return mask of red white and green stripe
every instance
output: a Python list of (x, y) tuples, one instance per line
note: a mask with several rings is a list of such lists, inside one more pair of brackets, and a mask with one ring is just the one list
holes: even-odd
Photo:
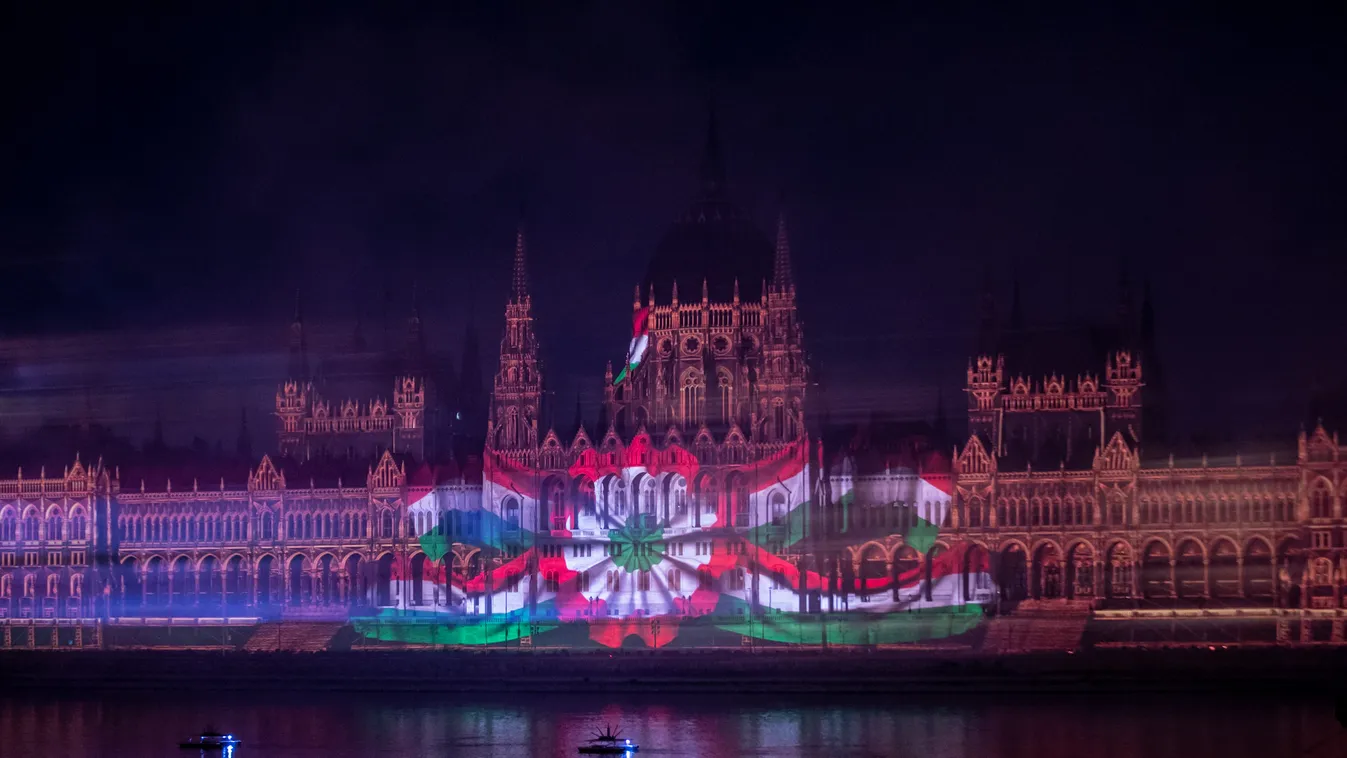
[(632, 335), (626, 357), (626, 363), (614, 380), (614, 384), (620, 383), (633, 372), (640, 364), (648, 347), (649, 337), (649, 307), (640, 307), (634, 311)]

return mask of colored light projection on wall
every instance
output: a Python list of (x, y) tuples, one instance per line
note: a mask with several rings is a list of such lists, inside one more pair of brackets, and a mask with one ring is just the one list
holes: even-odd
[(628, 347), (625, 364), (614, 380), (614, 385), (619, 384), (639, 366), (648, 347), (649, 339), (649, 307), (641, 307), (636, 309), (633, 315), (633, 334)]
[[(695, 456), (677, 445), (657, 450), (643, 433), (625, 448), (605, 455), (588, 449), (562, 477), (525, 469), (494, 453), (484, 469), (484, 509), (439, 514), (418, 542), (427, 559), (414, 575), (405, 559), (394, 564), (395, 606), (355, 620), (356, 630), (368, 638), (419, 644), (478, 645), (521, 644), (575, 648), (740, 646), (746, 639), (779, 644), (893, 644), (948, 637), (971, 631), (984, 617), (982, 604), (995, 596), (985, 552), (944, 546), (938, 538), (950, 493), (912, 471), (888, 477), (879, 485), (836, 476), (828, 507), (820, 509), (826, 488), (811, 481), (806, 442), (790, 444), (765, 461), (702, 472)], [(411, 509), (435, 512), (430, 495)], [(902, 545), (893, 553), (885, 552), (884, 538)]]

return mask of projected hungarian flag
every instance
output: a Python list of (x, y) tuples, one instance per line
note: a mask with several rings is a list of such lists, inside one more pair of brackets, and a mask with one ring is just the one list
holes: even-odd
[(641, 362), (648, 347), (649, 329), (648, 324), (649, 307), (642, 307), (635, 310), (633, 317), (633, 335), (629, 344), (625, 364), (614, 380), (614, 384), (618, 384), (632, 372), (636, 369)]
[[(448, 529), (430, 494), (412, 505), (413, 517), (439, 515), (438, 525), (420, 538), (421, 548), (437, 568), (422, 571), (420, 598), (441, 598), (439, 605), (410, 606), (403, 591), (396, 605), (356, 624), (366, 636), (417, 643), (496, 645), (529, 636), (536, 645), (619, 647), (639, 639), (645, 646), (731, 644), (742, 638), (793, 644), (889, 644), (947, 637), (971, 630), (983, 617), (982, 605), (995, 595), (985, 553), (941, 545), (938, 532), (950, 503), (947, 480), (927, 479), (912, 471), (889, 472), (880, 485), (863, 480), (861, 493), (843, 476), (826, 515), (846, 528), (829, 538), (847, 543), (823, 552), (807, 541), (823, 520), (814, 501), (805, 442), (790, 444), (766, 460), (714, 470), (723, 488), (716, 496), (698, 495), (698, 460), (678, 445), (656, 450), (644, 433), (616, 454), (586, 450), (563, 476), (526, 469), (495, 453), (485, 462), (483, 509), (450, 512)], [(446, 570), (451, 541), (481, 549), (482, 559), (460, 571)], [(412, 577), (405, 560), (395, 564), (394, 581), (405, 585)], [(900, 546), (889, 554), (882, 539), (901, 535)], [(798, 555), (836, 554), (834, 561)]]

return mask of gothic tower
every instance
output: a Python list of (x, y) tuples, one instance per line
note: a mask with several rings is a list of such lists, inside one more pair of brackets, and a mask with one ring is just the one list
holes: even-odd
[(773, 281), (766, 289), (767, 307), (763, 346), (763, 371), (759, 383), (760, 399), (754, 436), (759, 442), (787, 442), (797, 438), (803, 429), (803, 414), (807, 368), (804, 360), (802, 330), (796, 307), (796, 289), (792, 274), (789, 243), (784, 212), (779, 216), (774, 258)]
[(310, 380), (307, 350), (307, 341), (303, 321), (300, 295), (297, 290), (296, 296), (294, 316), (290, 325), (288, 378), (297, 382), (306, 382)]
[(661, 439), (732, 441), (770, 446), (803, 438), (806, 370), (785, 219), (779, 220), (775, 247), (757, 228), (748, 214), (728, 197), (722, 152), (713, 117), (709, 126), (701, 169), (700, 193), (658, 245), (644, 281), (637, 286), (633, 306), (633, 333), (645, 336), (643, 349), (614, 385), (611, 376), (606, 382), (604, 415), (621, 437), (629, 437), (642, 429)]
[(542, 386), (537, 342), (532, 323), (531, 298), (528, 292), (525, 261), (525, 235), (521, 225), (517, 233), (512, 282), (512, 292), (505, 311), (505, 331), (501, 342), (499, 367), (494, 381), (487, 444), (489, 448), (498, 451), (527, 451), (537, 448)]

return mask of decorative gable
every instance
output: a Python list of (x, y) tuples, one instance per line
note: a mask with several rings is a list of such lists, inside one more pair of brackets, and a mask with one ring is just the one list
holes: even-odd
[(600, 447), (600, 453), (609, 454), (617, 452), (622, 446), (621, 441), (616, 432), (615, 428), (610, 427), (603, 440)]
[(370, 469), (367, 478), (367, 486), (371, 489), (394, 489), (399, 488), (405, 484), (405, 464), (400, 466), (389, 451), (385, 451), (378, 464)]
[(249, 476), (248, 490), (261, 491), (271, 491), (284, 489), (286, 485), (283, 473), (278, 470), (268, 455), (264, 455), (256, 470)]
[(962, 451), (956, 451), (956, 459), (955, 469), (961, 477), (989, 475), (995, 471), (995, 462), (988, 454), (980, 438), (976, 434), (971, 436)]
[(1338, 447), (1336, 439), (1330, 436), (1320, 420), (1312, 433), (1307, 439), (1302, 430), (1299, 448), (1301, 462), (1331, 462), (1337, 457)]
[(593, 447), (592, 443), (585, 430), (582, 426), (577, 432), (571, 445), (571, 453), (578, 454)]
[(1115, 432), (1106, 447), (1096, 454), (1094, 465), (1096, 470), (1105, 471), (1131, 471), (1139, 466), (1138, 456), (1130, 449), (1123, 437), (1121, 432)]
[(1063, 394), (1064, 388), (1064, 384), (1062, 378), (1055, 374), (1045, 378), (1044, 387), (1045, 393), (1049, 395), (1059, 395)]

